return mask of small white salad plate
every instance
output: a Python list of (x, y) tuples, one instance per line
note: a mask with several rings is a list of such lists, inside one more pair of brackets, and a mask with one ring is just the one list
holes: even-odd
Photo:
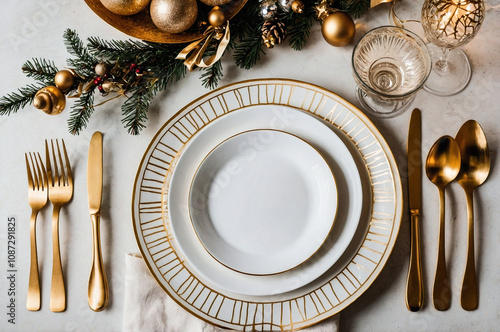
[(333, 173), (323, 156), (308, 143), (296, 136), (278, 130), (254, 130), (235, 135), (222, 142), (209, 153), (202, 162), (197, 171), (191, 186), (189, 205), (191, 220), (198, 237), (205, 248), (217, 261), (231, 269), (247, 274), (258, 275), (266, 275), (279, 273), (289, 270), (301, 264), (315, 253), (325, 241), (333, 225), (337, 209), (337, 191)]

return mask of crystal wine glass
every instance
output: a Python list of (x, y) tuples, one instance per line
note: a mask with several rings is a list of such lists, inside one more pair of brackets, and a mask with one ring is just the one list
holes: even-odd
[(455, 94), (463, 90), (470, 81), (471, 73), (471, 66), (465, 53), (456, 47), (464, 45), (470, 41), (477, 33), (484, 19), (485, 6), (483, 0), (425, 0), (422, 10), (422, 23), (426, 37), (433, 45), (428, 45), (433, 60), (434, 68), (423, 89), (437, 95), (446, 96)]
[(424, 41), (415, 34), (403, 28), (392, 26), (384, 26), (372, 30), (365, 34), (355, 46), (352, 57), (353, 76), (357, 84), (357, 93), (358, 99), (364, 108), (374, 116), (383, 117), (392, 117), (400, 114), (407, 109), (416, 94), (423, 86), (431, 71), (431, 58)]

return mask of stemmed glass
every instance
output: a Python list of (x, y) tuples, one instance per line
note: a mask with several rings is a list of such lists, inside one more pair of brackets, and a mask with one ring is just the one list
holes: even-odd
[(455, 94), (463, 90), (471, 79), (471, 66), (465, 53), (457, 48), (469, 42), (477, 33), (484, 19), (485, 6), (483, 0), (425, 0), (422, 10), (422, 23), (426, 37), (433, 45), (428, 45), (433, 61), (433, 70), (423, 89), (436, 95), (447, 96)]
[(357, 84), (357, 96), (364, 109), (373, 115), (379, 117), (393, 117), (401, 113), (408, 108), (415, 95), (422, 87), (431, 71), (431, 59), (424, 41), (415, 34), (400, 27), (384, 26), (369, 31), (355, 46), (352, 57), (353, 76)]

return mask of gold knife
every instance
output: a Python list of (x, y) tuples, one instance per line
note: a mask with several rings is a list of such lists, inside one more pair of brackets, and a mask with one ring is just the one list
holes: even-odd
[(89, 209), (92, 223), (93, 235), (93, 242), (92, 265), (88, 288), (88, 299), (89, 307), (95, 311), (100, 311), (104, 310), (108, 303), (109, 295), (109, 291), (108, 284), (105, 272), (103, 268), (103, 263), (100, 242), (100, 213), (102, 197), (103, 177), (103, 165), (102, 134), (99, 132), (95, 132), (92, 136), (89, 149), (87, 175), (87, 180)]
[(424, 299), (420, 239), (420, 220), (422, 200), (422, 168), (421, 145), (421, 113), (419, 109), (415, 109), (412, 113), (410, 121), (407, 148), (408, 170), (408, 189), (411, 229), (411, 247), (409, 268), (407, 281), (406, 298), (407, 308), (411, 311), (418, 311), (422, 308)]

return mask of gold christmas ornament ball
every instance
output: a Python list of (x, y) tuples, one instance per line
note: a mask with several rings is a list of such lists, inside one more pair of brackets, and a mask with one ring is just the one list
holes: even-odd
[(343, 12), (338, 11), (330, 14), (323, 22), (322, 29), (322, 33), (325, 40), (330, 44), (336, 47), (340, 47), (349, 44), (352, 40), (355, 34), (355, 25), (351, 17), (347, 14)]
[(221, 7), (216, 6), (209, 12), (208, 17), (208, 21), (211, 26), (218, 27), (223, 25), (226, 21), (225, 15), (223, 11), (219, 8)]
[(198, 8), (196, 0), (151, 0), (150, 12), (153, 23), (161, 30), (168, 33), (180, 33), (190, 28), (196, 21), (198, 12)]
[(199, 1), (209, 6), (218, 6), (226, 4), (232, 1), (233, 0), (201, 0)]
[(292, 11), (299, 14), (302, 14), (305, 8), (305, 6), (303, 2), (299, 0), (294, 0), (292, 4)]
[(116, 14), (126, 16), (133, 15), (138, 13), (145, 9), (151, 0), (101, 0), (101, 3), (110, 11)]
[(59, 89), (64, 90), (65, 90), (71, 87), (74, 83), (74, 77), (72, 72), (68, 70), (62, 70), (58, 72), (57, 72), (54, 78), (55, 84)]
[(54, 86), (49, 86), (39, 90), (36, 94), (33, 103), (34, 107), (41, 110), (50, 115), (56, 115), (60, 113), (64, 110), (66, 102), (65, 96), (59, 88)]

